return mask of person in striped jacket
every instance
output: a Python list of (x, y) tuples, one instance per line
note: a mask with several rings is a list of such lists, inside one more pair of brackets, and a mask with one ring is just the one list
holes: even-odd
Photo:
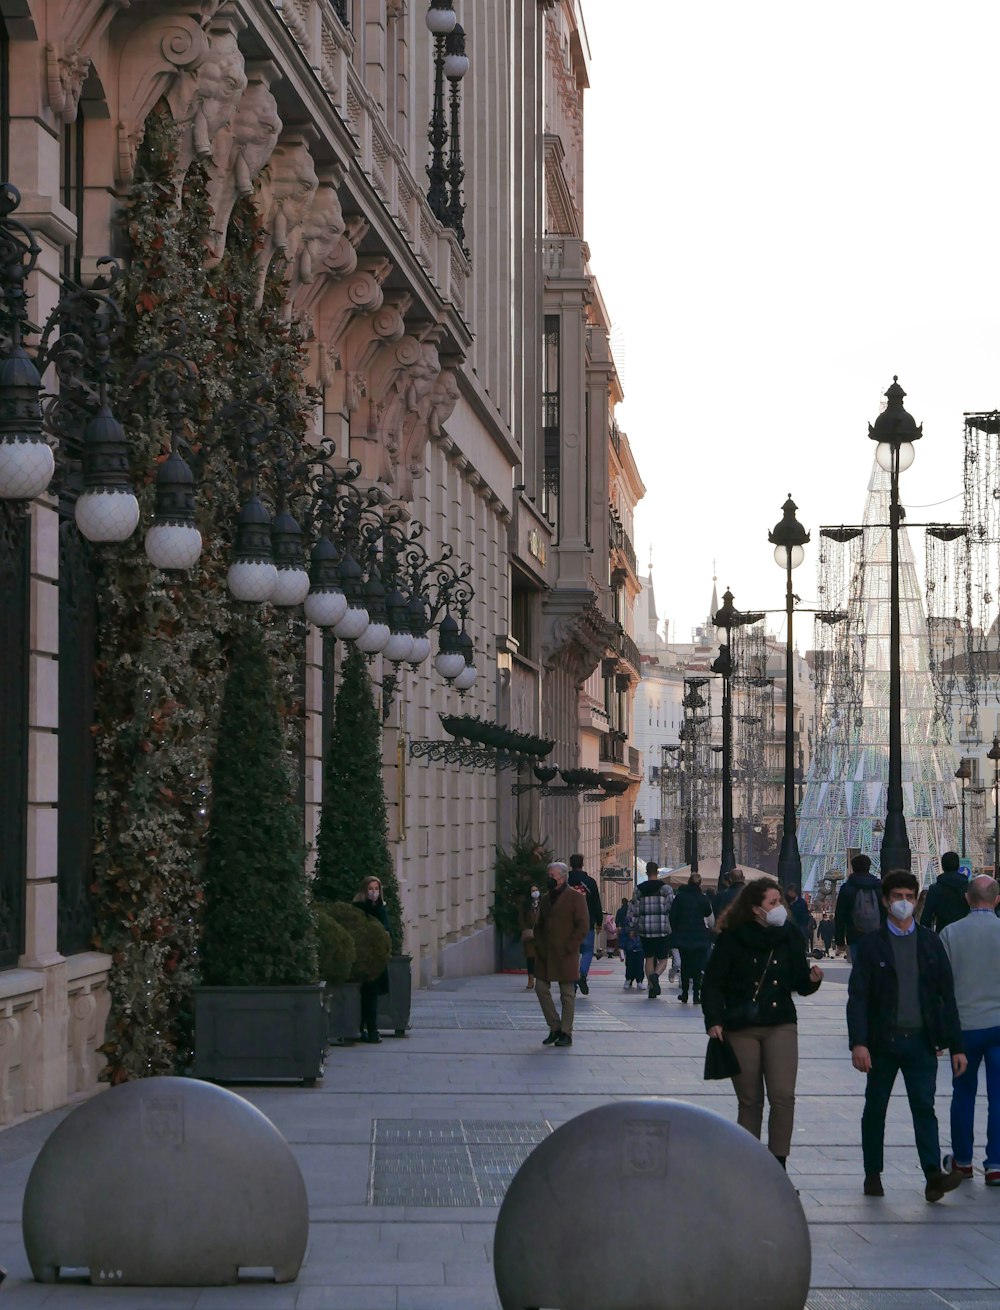
[(647, 980), (647, 996), (651, 999), (658, 997), (661, 991), (659, 979), (670, 962), (671, 954), (668, 942), (670, 931), (670, 911), (674, 898), (673, 889), (661, 878), (656, 861), (649, 861), (646, 866), (647, 880), (638, 885), (629, 908), (628, 923), (639, 931), (643, 947), (645, 973)]

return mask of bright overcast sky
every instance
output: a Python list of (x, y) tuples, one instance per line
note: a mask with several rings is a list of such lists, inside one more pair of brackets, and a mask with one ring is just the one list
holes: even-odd
[[(614, 323), (624, 333), (626, 402), (618, 409), (648, 490), (637, 517), (636, 546), (643, 569), (652, 550), (658, 609), (679, 641), (706, 615), (716, 558), (720, 594), (727, 583), (743, 609), (782, 607), (785, 588), (766, 539), (790, 490), (813, 540), (795, 580), (805, 605), (813, 602), (819, 525), (860, 521), (874, 449), (866, 431), (895, 372), (925, 433), (901, 486), (912, 521), (961, 515), (961, 496), (931, 511), (915, 508), (961, 493), (962, 411), (1000, 407), (1000, 98), (996, 89), (1000, 12), (998, 0), (850, 0), (823, 6), (799, 0), (582, 0), (592, 56), (591, 87), (586, 96), (586, 233), (596, 274)], [(801, 623), (796, 644), (811, 646), (811, 624)]]

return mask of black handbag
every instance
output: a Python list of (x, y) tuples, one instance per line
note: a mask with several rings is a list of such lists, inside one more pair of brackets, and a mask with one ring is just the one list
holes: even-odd
[(772, 949), (765, 964), (764, 969), (757, 983), (751, 999), (724, 1010), (722, 1024), (723, 1028), (733, 1030), (752, 1026), (758, 1023), (760, 1016), (758, 997), (775, 951)]
[(706, 1049), (704, 1075), (704, 1080), (717, 1080), (735, 1077), (741, 1072), (738, 1058), (730, 1043), (725, 1039), (710, 1038)]

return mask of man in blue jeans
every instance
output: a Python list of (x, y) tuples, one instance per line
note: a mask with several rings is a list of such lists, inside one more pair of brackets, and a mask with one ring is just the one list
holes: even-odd
[(897, 1074), (902, 1072), (913, 1121), (918, 1157), (925, 1176), (925, 1200), (935, 1203), (961, 1183), (963, 1175), (956, 1170), (942, 1170), (935, 1102), (938, 1051), (949, 1048), (954, 1077), (962, 1076), (967, 1066), (950, 964), (944, 947), (935, 933), (914, 923), (914, 911), (920, 884), (909, 871), (892, 871), (882, 881), (882, 897), (888, 917), (884, 927), (863, 936), (855, 943), (846, 1018), (854, 1068), (868, 1075), (861, 1129), (864, 1166), (864, 1195), (872, 1197), (884, 1196), (881, 1179), (886, 1113)]
[(1000, 884), (984, 874), (970, 880), (965, 894), (969, 907), (968, 916), (945, 926), (940, 935), (953, 971), (957, 1005), (968, 1066), (965, 1072), (954, 1080), (951, 1113), (953, 1168), (965, 1178), (973, 1178), (973, 1137), (979, 1066), (985, 1062), (988, 1109), (985, 1173), (985, 1185), (1000, 1188), (1000, 920), (994, 914), (1000, 894)]
[(588, 975), (593, 959), (595, 947), (595, 933), (602, 923), (604, 915), (598, 884), (584, 869), (584, 860), (582, 854), (577, 853), (570, 856), (570, 871), (567, 883), (579, 893), (586, 895), (590, 925), (588, 934), (580, 948), (581, 959), (578, 986), (580, 991), (585, 995), (589, 994)]

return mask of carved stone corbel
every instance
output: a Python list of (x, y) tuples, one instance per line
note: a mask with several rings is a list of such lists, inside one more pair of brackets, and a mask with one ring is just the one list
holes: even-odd
[(212, 157), (216, 138), (232, 119), (248, 85), (243, 55), (237, 43), (238, 32), (246, 25), (245, 20), (228, 8), (210, 24), (208, 31), (208, 52), (196, 68), (181, 71), (167, 92), (167, 102), (179, 131), (179, 172), (182, 178), (195, 158)]
[(92, 62), (91, 53), (119, 11), (129, 8), (130, 0), (65, 0), (60, 7), (52, 3), (47, 12), (48, 41), (45, 48), (47, 97), (50, 109), (63, 125), (76, 120), (82, 90)]
[(205, 60), (209, 52), (209, 37), (199, 22), (188, 15), (160, 14), (132, 31), (119, 51), (117, 86), (117, 176), (124, 185), (132, 180), (137, 149), (142, 139), (146, 117), (159, 98), (169, 91), (179, 73), (195, 71)]
[(259, 194), (259, 202), (264, 228), (264, 238), (259, 255), (259, 282), (258, 305), (263, 297), (264, 281), (272, 261), (276, 255), (284, 256), (290, 269), (294, 268), (301, 244), (303, 224), (318, 188), (319, 181), (308, 145), (318, 135), (312, 125), (304, 124), (286, 130), (276, 147), (263, 174)]
[[(318, 173), (319, 181), (317, 190), (303, 222), (300, 243), (295, 264), (289, 275), (289, 301), (301, 315), (308, 313), (314, 301), (322, 292), (322, 278), (334, 274), (329, 261), (339, 259), (347, 228), (337, 189), (343, 180), (343, 170), (338, 166), (327, 165)], [(356, 253), (348, 240), (348, 245), (356, 261)]]
[(268, 60), (246, 65), (248, 83), (231, 120), (216, 136), (213, 146), (213, 161), (208, 191), (213, 217), (209, 264), (216, 264), (223, 256), (228, 226), (237, 198), (252, 194), (254, 180), (267, 165), (276, 146), (283, 126), (278, 113), (277, 103), (269, 88), (280, 76), (279, 68)]

